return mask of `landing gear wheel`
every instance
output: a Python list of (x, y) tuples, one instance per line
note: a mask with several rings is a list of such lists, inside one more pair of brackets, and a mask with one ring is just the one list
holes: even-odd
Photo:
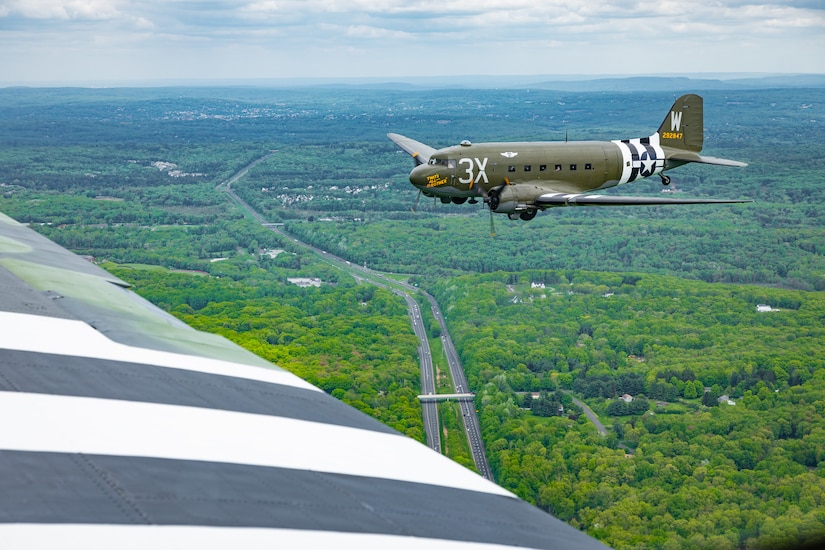
[(467, 198), (465, 197), (454, 197), (453, 196), (452, 201), (454, 204), (462, 204), (467, 201)]
[(660, 175), (662, 183), (665, 186), (669, 185), (671, 183), (671, 179), (669, 176), (662, 174)]
[(520, 218), (521, 220), (526, 221), (532, 220), (536, 215), (537, 214), (537, 210), (533, 209), (529, 209), (521, 213)]

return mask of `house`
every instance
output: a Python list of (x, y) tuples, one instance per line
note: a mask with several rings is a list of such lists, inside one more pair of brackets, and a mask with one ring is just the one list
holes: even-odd
[(627, 403), (628, 403), (632, 402), (633, 398), (631, 395), (627, 394), (624, 394), (619, 398)]
[(736, 402), (730, 399), (728, 395), (722, 395), (718, 398), (718, 402), (721, 404), (725, 404), (730, 405), (732, 406), (736, 404)]
[(757, 312), (768, 312), (772, 311), (771, 305), (759, 304), (756, 306)]
[(300, 287), (311, 287), (309, 286), (320, 287), (323, 282), (318, 278), (286, 278), (289, 282), (296, 285)]

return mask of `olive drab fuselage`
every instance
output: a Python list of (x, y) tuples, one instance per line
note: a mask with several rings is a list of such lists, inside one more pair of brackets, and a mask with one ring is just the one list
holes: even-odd
[(639, 178), (658, 174), (665, 168), (665, 157), (661, 147), (647, 139), (607, 142), (529, 142), (473, 144), (467, 143), (437, 151), (427, 163), (415, 168), (410, 176), (411, 183), (428, 195), (458, 197), (476, 196), (485, 191), (504, 185), (536, 184), (541, 187), (547, 186), (560, 193), (578, 193), (597, 190), (632, 182)]

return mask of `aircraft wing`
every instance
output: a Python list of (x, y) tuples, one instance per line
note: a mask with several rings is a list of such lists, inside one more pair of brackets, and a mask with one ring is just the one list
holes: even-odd
[(189, 548), (466, 548), (468, 542), (479, 547), (601, 548), (605, 546), (474, 473), (337, 400), (295, 376), (219, 337), (195, 331), (127, 290), (127, 284), (0, 213), (0, 529), (2, 548), (58, 548), (66, 544), (91, 549), (172, 547)]
[(691, 204), (717, 204), (753, 202), (749, 200), (705, 199), (634, 196), (549, 193), (538, 197), (535, 201), (536, 206), (543, 208), (574, 206), (623, 206), (646, 205)]
[(430, 157), (436, 150), (434, 148), (405, 136), (393, 133), (388, 133), (387, 137), (402, 149), (413, 157), (417, 165), (428, 163)]

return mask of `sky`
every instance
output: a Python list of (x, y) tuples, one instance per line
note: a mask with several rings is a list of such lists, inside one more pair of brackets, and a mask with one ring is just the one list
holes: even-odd
[(409, 77), (430, 77), (436, 81), (463, 75), (673, 75), (740, 73), (825, 73), (825, 0), (693, 0), (689, 1), (521, 0), (0, 0), (0, 85), (98, 85), (169, 81), (241, 81), (292, 78), (344, 79), (366, 77), (396, 81)]

